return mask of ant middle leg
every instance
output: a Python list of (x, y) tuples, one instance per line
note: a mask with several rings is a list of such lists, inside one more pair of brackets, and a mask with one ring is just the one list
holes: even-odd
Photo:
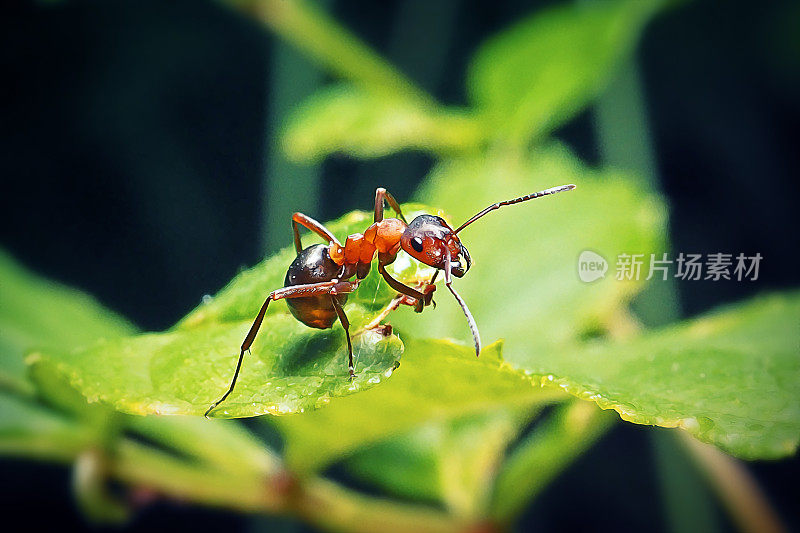
[(433, 291), (435, 290), (435, 285), (428, 284), (424, 293), (406, 285), (392, 277), (384, 267), (391, 263), (393, 259), (389, 254), (378, 253), (378, 270), (389, 286), (396, 291), (417, 300), (415, 307), (415, 312), (422, 312), (423, 308), (432, 302)]
[(381, 187), (381, 188), (376, 189), (375, 203), (374, 218), (374, 222), (379, 222), (383, 220), (384, 204), (384, 199), (388, 203), (402, 221), (407, 224), (407, 222), (402, 212), (398, 202), (395, 199), (386, 189)]

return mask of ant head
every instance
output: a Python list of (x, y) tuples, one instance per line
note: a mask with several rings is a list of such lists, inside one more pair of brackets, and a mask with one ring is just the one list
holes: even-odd
[(424, 214), (416, 217), (406, 228), (401, 237), (401, 248), (416, 259), (430, 266), (440, 269), (445, 269), (445, 250), (449, 249), (451, 260), (451, 273), (457, 277), (462, 277), (471, 266), (471, 259), (467, 250), (460, 241), (455, 232), (441, 217)]

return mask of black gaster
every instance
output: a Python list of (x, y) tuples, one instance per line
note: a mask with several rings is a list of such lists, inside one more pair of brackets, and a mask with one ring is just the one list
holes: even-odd
[[(323, 244), (317, 244), (308, 247), (301, 251), (289, 267), (284, 282), (285, 287), (297, 285), (318, 283), (332, 280), (338, 276), (342, 268), (331, 259), (328, 252), (328, 246)], [(290, 311), (296, 319), (310, 327), (322, 329), (330, 328), (337, 319), (337, 315), (329, 295), (320, 295), (285, 299)], [(348, 294), (341, 294), (336, 296), (339, 303), (343, 306), (347, 300)]]

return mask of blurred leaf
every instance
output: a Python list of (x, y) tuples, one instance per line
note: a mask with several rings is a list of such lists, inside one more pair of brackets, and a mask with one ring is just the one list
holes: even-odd
[(483, 134), (479, 123), (463, 110), (442, 109), (412, 101), (386, 97), (361, 90), (351, 84), (338, 84), (319, 91), (301, 106), (290, 116), (281, 141), (285, 152), (292, 159), (299, 161), (318, 161), (328, 155), (338, 152), (362, 158), (380, 157), (405, 149), (411, 149), (437, 153), (444, 153), (475, 148), (482, 139)]
[(712, 313), (706, 316), (654, 332), (626, 343), (598, 344), (585, 349), (563, 353), (549, 352), (530, 354), (521, 364), (545, 383), (550, 383), (580, 397), (593, 400), (602, 408), (616, 410), (624, 420), (642, 424), (684, 428), (701, 441), (711, 443), (732, 454), (745, 459), (778, 458), (795, 453), (800, 437), (800, 361), (797, 356), (800, 345), (800, 293), (759, 298)]
[(37, 354), (33, 353), (26, 360), (28, 367), (28, 374), (36, 389), (36, 399), (39, 403), (47, 406), (58, 412), (63, 413), (86, 422), (102, 424), (104, 419), (114, 412), (108, 406), (97, 404), (91, 405), (87, 404), (85, 397), (68, 383), (66, 379), (49, 364), (42, 364)]
[(27, 399), (0, 391), (0, 454), (63, 461), (70, 461), (83, 449), (92, 443), (94, 434), (66, 417), (44, 407), (36, 405)]
[(0, 302), (0, 386), (30, 393), (32, 388), (25, 374), (24, 354), (32, 348), (55, 347), (62, 349), (70, 349), (93, 342), (102, 337), (112, 337), (132, 334), (136, 329), (118, 315), (104, 308), (94, 299), (78, 291), (36, 276), (28, 272), (6, 252), (0, 249)]
[[(31, 400), (57, 413), (64, 414), (91, 436), (93, 449), (98, 453), (106, 453), (113, 449), (115, 443), (123, 431), (124, 415), (114, 411), (108, 405), (96, 403), (89, 405), (83, 395), (70, 385), (67, 379), (50, 364), (43, 364), (37, 354), (33, 353), (26, 360), (29, 366), (29, 376), (36, 388), (36, 395)], [(96, 503), (102, 507), (103, 503), (101, 496), (92, 493), (93, 488), (89, 482), (85, 487), (88, 491), (86, 495), (88, 499), (86, 503), (91, 505), (93, 496), (97, 495), (100, 499)], [(87, 465), (95, 459), (88, 458)]]
[(453, 513), (463, 517), (475, 518), (483, 515), (494, 476), (510, 440), (514, 438), (529, 415), (504, 409), (480, 413), (445, 422), (431, 422), (415, 428), (409, 432), (381, 441), (355, 453), (346, 462), (347, 469), (362, 480), (396, 495), (418, 499), (443, 500)]
[(190, 416), (178, 416), (166, 417), (152, 416), (140, 417), (126, 418), (127, 430), (159, 444), (161, 448), (171, 449), (182, 456), (187, 456), (198, 462), (203, 462), (233, 473), (258, 473), (263, 475), (274, 472), (279, 466), (279, 460), (275, 454), (241, 424), (231, 420), (207, 420), (203, 418)]
[(333, 75), (349, 80), (360, 87), (387, 98), (401, 96), (405, 99), (429, 103), (431, 98), (395, 67), (333, 18), (326, 14), (319, 2), (309, 2), (305, 0), (226, 0), (231, 4), (253, 15), (264, 23), (279, 36), (292, 44)]
[[(646, 193), (617, 172), (592, 170), (584, 166), (566, 150), (556, 145), (536, 152), (524, 162), (503, 154), (447, 161), (436, 167), (420, 192), (419, 197), (446, 208), (456, 226), (487, 205), (553, 186), (570, 183), (578, 184), (576, 190), (503, 208), (484, 217), (458, 234), (474, 260), (470, 271), (454, 284), (471, 309), (483, 338), (504, 340), (503, 354), (506, 360), (516, 365), (537, 353), (553, 353), (553, 347), (570, 346), (588, 335), (623, 326), (618, 320), (629, 299), (643, 288), (646, 269), (640, 281), (617, 281), (614, 277), (614, 260), (619, 253), (657, 253), (664, 249), (665, 209), (657, 196)], [(420, 329), (417, 318), (402, 310), (391, 318), (398, 331), (428, 337), (453, 337), (468, 341), (471, 337), (461, 309), (447, 291), (437, 297), (438, 307), (424, 314), (424, 328)], [(604, 278), (591, 283), (582, 282), (578, 276), (578, 257), (583, 250), (592, 250), (609, 261), (609, 271)]]
[(419, 500), (438, 501), (441, 497), (439, 464), (440, 456), (439, 452), (445, 423), (423, 423), (409, 431), (369, 445), (362, 449), (356, 450), (348, 459), (345, 466), (349, 472), (368, 484), (381, 489), (393, 495)]
[(476, 53), (468, 73), (468, 87), (472, 100), (478, 109), (486, 114), (492, 126), (508, 138), (517, 142), (540, 137), (574, 116), (601, 91), (613, 73), (613, 67), (621, 57), (630, 52), (645, 22), (661, 3), (655, 1), (639, 1), (570, 2), (535, 14), (489, 40)]
[(513, 438), (517, 436), (526, 418), (505, 410), (500, 410), (482, 414), (455, 421), (446, 428), (440, 451), (440, 477), (444, 501), (454, 514), (477, 519), (484, 516), (496, 472), (500, 468), (506, 447)]
[[(215, 297), (208, 299), (169, 332), (101, 341), (87, 348), (72, 351), (52, 350), (39, 352), (34, 358), (44, 364), (51, 364), (90, 401), (101, 400), (124, 412), (136, 414), (201, 414), (228, 389), (238, 357), (238, 349), (266, 295), (272, 290), (282, 286), (285, 272), (295, 255), (293, 249), (287, 248), (253, 268), (240, 274)], [(398, 337), (371, 330), (355, 334), (353, 338), (357, 377), (351, 384), (348, 378), (345, 332), (338, 326), (327, 330), (310, 329), (293, 318), (283, 301), (271, 305), (250, 353), (246, 357), (234, 393), (210, 414), (223, 418), (299, 412), (327, 404), (331, 398), (365, 390), (387, 379), (396, 366), (404, 347)], [(374, 317), (394, 295), (374, 268), (345, 306), (354, 333)], [(364, 230), (372, 220), (367, 213), (353, 212), (328, 225), (332, 231), (342, 236)], [(430, 270), (419, 267), (407, 259), (399, 259), (390, 269), (399, 278), (411, 284), (431, 276)], [(409, 205), (403, 210), (412, 216), (420, 206)]]
[(531, 500), (577, 457), (594, 443), (614, 423), (614, 417), (597, 409), (593, 405), (579, 401), (563, 403), (546, 421), (538, 424), (531, 434), (524, 439), (504, 463), (499, 473), (493, 494), (490, 513), (493, 518), (501, 522), (509, 522), (528, 506)]
[(496, 343), (485, 347), (480, 357), (476, 359), (472, 347), (441, 340), (418, 340), (408, 343), (401, 367), (386, 384), (361, 394), (332, 402), (328, 408), (297, 416), (279, 417), (272, 420), (284, 434), (286, 443), (285, 454), (289, 466), (300, 471), (316, 470), (362, 446), (405, 431), (430, 420), (455, 418), (505, 407), (523, 408), (562, 399), (560, 391), (532, 386), (528, 378), (505, 365), (500, 354), (500, 345)]

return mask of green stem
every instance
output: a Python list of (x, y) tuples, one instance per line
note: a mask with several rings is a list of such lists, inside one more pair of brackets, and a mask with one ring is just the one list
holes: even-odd
[(170, 497), (195, 503), (249, 512), (278, 512), (281, 508), (280, 499), (276, 492), (265, 490), (266, 486), (261, 475), (257, 472), (248, 475), (223, 470), (183, 460), (130, 440), (124, 440), (119, 443), (113, 463), (109, 467), (110, 474), (120, 480), (137, 488), (149, 489)]
[(462, 531), (466, 525), (443, 512), (423, 506), (402, 504), (358, 494), (329, 481), (314, 477), (299, 481), (281, 467), (265, 472), (253, 471), (247, 472), (227, 470), (194, 461), (187, 461), (127, 439), (120, 442), (109, 471), (112, 476), (133, 487), (155, 492), (165, 496), (199, 504), (245, 512), (274, 514), (292, 516), (328, 531), (368, 532), (372, 531), (430, 533)]
[(278, 35), (304, 52), (333, 74), (350, 80), (369, 91), (395, 98), (401, 97), (424, 104), (433, 104), (432, 99), (403, 74), (368, 46), (333, 19), (303, 0), (251, 0), (237, 3), (241, 4)]
[(326, 530), (370, 533), (375, 531), (390, 532), (432, 533), (465, 531), (469, 529), (467, 524), (461, 523), (445, 513), (432, 508), (369, 497), (356, 493), (321, 478), (316, 478), (304, 484), (302, 492), (296, 497), (292, 506), (292, 513), (308, 522)]
[(664, 510), (665, 530), (669, 532), (699, 531), (710, 533), (722, 531), (718, 506), (714, 505), (714, 497), (695, 465), (678, 441), (677, 435), (685, 432), (655, 428), (649, 434), (652, 448), (652, 454), (657, 473), (658, 487), (661, 498), (661, 505)]
[(735, 522), (743, 532), (779, 533), (787, 530), (772, 507), (756, 481), (745, 466), (738, 460), (722, 452), (713, 446), (698, 441), (686, 433), (680, 432), (681, 442), (694, 460), (707, 477), (711, 485)]

